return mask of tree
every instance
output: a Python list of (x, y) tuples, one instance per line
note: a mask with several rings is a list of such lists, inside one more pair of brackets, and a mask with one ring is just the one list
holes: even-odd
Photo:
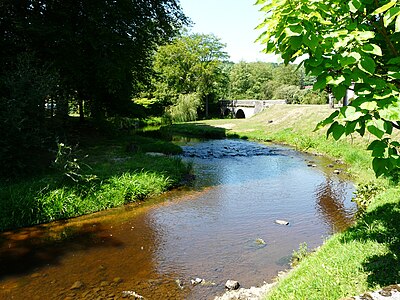
[(286, 64), (305, 54), (304, 66), (307, 73), (318, 77), (314, 85), (314, 90), (322, 90), (329, 87), (337, 99), (342, 99), (353, 84), (356, 97), (348, 106), (334, 112), (316, 127), (319, 128), (326, 125), (330, 125), (327, 133), (335, 139), (357, 132), (363, 136), (367, 131), (376, 138), (368, 147), (372, 152), (374, 170), (377, 176), (383, 174), (387, 175), (398, 170), (400, 166), (399, 148), (400, 143), (392, 138), (393, 129), (400, 129), (400, 9), (399, 0), (352, 0), (345, 2), (338, 0), (318, 0), (314, 1), (302, 0), (258, 0), (256, 4), (261, 5), (267, 17), (258, 27), (265, 29), (258, 39), (266, 46), (265, 52), (280, 53)]
[(64, 89), (74, 94), (76, 99), (86, 101), (92, 115), (124, 113), (137, 86), (148, 79), (152, 56), (158, 45), (164, 43), (176, 34), (186, 20), (176, 0), (153, 0), (149, 1), (133, 0), (122, 0), (118, 1), (104, 0), (95, 1), (87, 0), (64, 1), (60, 0), (32, 0), (22, 1), (4, 0), (0, 5), (0, 24), (4, 37), (1, 42), (1, 55), (6, 65), (15, 58), (15, 54), (23, 52), (35, 52), (39, 61), (50, 65), (59, 72)]
[(209, 103), (216, 99), (223, 91), (223, 87), (227, 82), (226, 76), (224, 70), (223, 62), (228, 58), (227, 53), (223, 50), (225, 46), (216, 36), (204, 34), (191, 34), (184, 32), (181, 36), (176, 38), (169, 44), (160, 47), (155, 57), (154, 65), (154, 69), (156, 73), (156, 97), (163, 98), (166, 103), (171, 103), (177, 100), (180, 94), (198, 93), (200, 96), (205, 107), (205, 114), (208, 118), (208, 109)]
[[(0, 134), (2, 138), (0, 146), (1, 175), (8, 175), (17, 169), (23, 172), (29, 171), (33, 164), (44, 165), (49, 161), (48, 149), (54, 146), (56, 137), (46, 132), (54, 129), (47, 121), (45, 103), (49, 99), (56, 104), (58, 116), (61, 111), (68, 114), (68, 101), (76, 101), (80, 108), (81, 117), (83, 118), (83, 101), (92, 116), (123, 114), (132, 112), (132, 94), (136, 92), (138, 86), (149, 78), (153, 55), (158, 46), (170, 40), (187, 21), (176, 0), (95, 0), (74, 0), (70, 1), (56, 0), (27, 0), (23, 1), (1, 0), (0, 5)], [(44, 151), (44, 160), (40, 159)]]

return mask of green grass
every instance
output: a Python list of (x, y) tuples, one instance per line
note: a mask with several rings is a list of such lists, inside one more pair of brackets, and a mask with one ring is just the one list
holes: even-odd
[(88, 182), (75, 182), (57, 173), (39, 178), (35, 178), (12, 184), (3, 183), (0, 187), (0, 230), (4, 230), (19, 227), (37, 224), (74, 217), (118, 206), (132, 202), (143, 200), (151, 196), (159, 194), (175, 186), (179, 185), (184, 175), (190, 172), (190, 166), (183, 164), (179, 159), (163, 157), (152, 157), (142, 154), (136, 154), (128, 157), (105, 160), (94, 164), (91, 173), (97, 176)]
[(65, 151), (59, 163), (53, 169), (49, 169), (46, 173), (30, 178), (4, 181), (0, 182), (0, 231), (79, 216), (137, 201), (141, 201), (151, 196), (156, 195), (181, 184), (191, 170), (191, 166), (182, 162), (179, 158), (164, 156), (149, 156), (145, 152), (160, 152), (166, 154), (180, 154), (183, 150), (169, 141), (150, 137), (151, 134), (142, 133), (138, 135), (125, 132), (121, 134), (109, 132), (104, 136), (100, 135), (98, 131), (90, 128), (87, 134), (78, 137), (77, 141), (78, 147), (73, 147), (72, 152)]

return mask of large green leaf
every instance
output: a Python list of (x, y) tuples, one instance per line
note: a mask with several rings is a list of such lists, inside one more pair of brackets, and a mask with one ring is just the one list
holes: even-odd
[(356, 12), (361, 8), (362, 4), (360, 0), (351, 0), (349, 3), (349, 7), (351, 12), (354, 13)]
[(397, 1), (398, 0), (393, 0), (380, 7), (375, 10), (372, 14), (373, 15), (378, 15), (386, 11), (395, 5), (396, 5)]
[(366, 126), (368, 131), (372, 134), (381, 139), (385, 133), (385, 123), (383, 120), (379, 119), (377, 120), (368, 120)]
[(336, 99), (340, 100), (341, 99), (345, 96), (347, 90), (347, 86), (343, 85), (340, 85), (332, 87), (332, 91)]
[(341, 136), (345, 133), (345, 126), (341, 124), (339, 124), (336, 120), (330, 127), (327, 132), (327, 136), (329, 136), (331, 133), (335, 140), (339, 140)]
[(400, 7), (392, 7), (386, 12), (383, 18), (384, 24), (385, 28), (386, 27), (392, 23), (395, 18), (399, 15), (400, 15)]
[(367, 56), (363, 56), (359, 64), (359, 68), (365, 72), (371, 75), (374, 74), (376, 67), (376, 65), (374, 61), (371, 57)]
[(388, 168), (387, 167), (387, 162), (385, 159), (381, 158), (375, 157), (372, 163), (373, 169), (377, 177), (378, 177), (383, 174), (387, 172)]
[(362, 48), (362, 51), (366, 53), (370, 53), (375, 55), (382, 56), (382, 51), (380, 47), (378, 45), (374, 44), (364, 44)]
[(375, 140), (368, 146), (367, 150), (372, 150), (372, 156), (375, 157), (384, 157), (384, 155), (388, 146), (384, 141), (379, 140)]

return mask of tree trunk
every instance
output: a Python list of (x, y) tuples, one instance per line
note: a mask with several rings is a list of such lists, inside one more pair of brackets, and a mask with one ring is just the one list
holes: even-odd
[(83, 99), (79, 99), (78, 105), (79, 109), (79, 118), (80, 122), (84, 122), (84, 111), (83, 107), (84, 103)]

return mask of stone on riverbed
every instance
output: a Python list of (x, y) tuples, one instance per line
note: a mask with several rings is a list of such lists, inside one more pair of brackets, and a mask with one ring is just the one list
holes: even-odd
[(275, 220), (275, 224), (276, 223), (280, 225), (289, 225), (289, 222), (285, 220), (281, 220), (277, 219), (279, 220)]
[(196, 279), (192, 279), (191, 282), (192, 285), (197, 285), (203, 282), (204, 280), (200, 278), (194, 278)]
[(239, 282), (237, 281), (231, 280), (227, 280), (226, 284), (225, 282), (225, 287), (229, 290), (237, 290), (240, 286)]

